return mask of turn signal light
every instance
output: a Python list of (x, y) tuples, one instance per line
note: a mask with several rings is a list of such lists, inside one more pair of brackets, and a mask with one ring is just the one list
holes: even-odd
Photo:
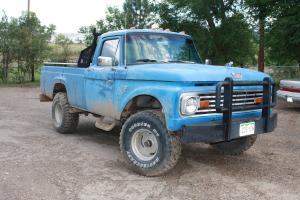
[(257, 97), (259, 98), (255, 98), (255, 103), (258, 104), (263, 103), (263, 98), (261, 97)]
[(200, 101), (200, 108), (208, 108), (209, 106), (209, 101)]

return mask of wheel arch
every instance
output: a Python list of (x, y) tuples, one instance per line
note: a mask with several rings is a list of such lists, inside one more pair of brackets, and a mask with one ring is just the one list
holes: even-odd
[(53, 99), (55, 95), (59, 92), (66, 92), (68, 96), (68, 90), (66, 85), (63, 81), (57, 80), (59, 81), (55, 81), (53, 84), (52, 95), (51, 94), (52, 98)]
[(154, 110), (159, 110), (163, 112), (164, 108), (162, 101), (159, 100), (155, 95), (147, 94), (138, 94), (134, 96), (133, 96), (127, 101), (125, 105), (122, 109), (120, 116), (121, 121), (122, 121), (126, 120), (129, 116), (138, 111), (143, 110), (153, 109)]

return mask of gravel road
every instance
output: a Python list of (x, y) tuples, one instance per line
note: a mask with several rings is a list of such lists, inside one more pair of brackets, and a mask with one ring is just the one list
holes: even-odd
[(78, 131), (70, 135), (61, 135), (53, 129), (51, 121), (51, 103), (40, 103), (38, 99), (39, 88), (12, 88), (0, 87), (0, 199), (34, 199), (38, 200), (45, 199), (53, 200), (58, 199), (125, 199), (140, 200), (160, 199), (165, 200), (206, 199), (282, 199), (287, 200), (300, 199), (300, 107), (296, 108), (281, 103), (276, 109), (279, 114), (279, 125), (274, 133), (260, 136), (254, 146), (242, 156), (223, 156), (207, 145), (201, 144), (183, 144), (183, 154), (177, 166), (168, 174), (162, 177), (148, 178), (135, 174), (126, 167), (119, 150), (118, 139), (118, 133), (105, 133), (95, 128), (93, 118), (81, 116)]

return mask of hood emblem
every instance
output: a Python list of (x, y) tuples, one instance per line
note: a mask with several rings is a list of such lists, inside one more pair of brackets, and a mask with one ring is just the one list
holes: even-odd
[(231, 74), (234, 79), (242, 79), (242, 74), (240, 73), (236, 73), (232, 72)]

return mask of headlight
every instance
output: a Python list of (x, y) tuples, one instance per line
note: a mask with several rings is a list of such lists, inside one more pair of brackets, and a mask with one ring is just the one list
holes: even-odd
[(199, 101), (199, 97), (195, 96), (183, 96), (181, 99), (181, 113), (184, 115), (192, 115), (196, 113), (198, 109)]

